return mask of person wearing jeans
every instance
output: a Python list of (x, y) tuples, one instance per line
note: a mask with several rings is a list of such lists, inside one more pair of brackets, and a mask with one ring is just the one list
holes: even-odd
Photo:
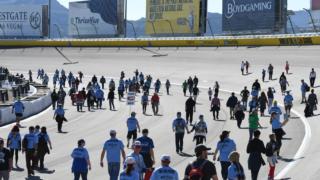
[(175, 137), (176, 151), (177, 153), (181, 153), (183, 150), (183, 140), (185, 132), (186, 129), (189, 134), (189, 130), (187, 124), (185, 120), (181, 118), (181, 112), (178, 112), (177, 114), (177, 118), (173, 121), (172, 128), (174, 133), (175, 131)]
[(100, 166), (103, 167), (104, 165), (103, 160), (105, 156), (105, 152), (107, 154), (106, 157), (108, 164), (108, 171), (110, 178), (110, 180), (117, 180), (119, 175), (120, 169), (120, 153), (124, 161), (126, 157), (126, 155), (124, 149), (124, 145), (122, 141), (117, 139), (116, 136), (116, 132), (115, 130), (111, 130), (110, 132), (110, 136), (111, 138), (105, 142), (101, 153), (100, 162)]

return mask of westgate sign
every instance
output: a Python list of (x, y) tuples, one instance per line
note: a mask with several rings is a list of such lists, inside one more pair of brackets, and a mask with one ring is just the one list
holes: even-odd
[[(0, 30), (2, 31), (2, 35), (9, 36), (42, 36), (42, 6), (40, 5), (28, 5), (20, 6), (4, 5), (0, 7)], [(0, 35), (1, 37), (1, 33), (0, 31)]]

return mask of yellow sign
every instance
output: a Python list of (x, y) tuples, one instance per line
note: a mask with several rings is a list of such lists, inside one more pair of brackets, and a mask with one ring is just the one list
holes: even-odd
[(200, 0), (147, 0), (146, 29), (146, 34), (153, 35), (170, 34), (174, 35), (183, 34), (198, 34), (200, 30), (199, 26), (200, 12)]

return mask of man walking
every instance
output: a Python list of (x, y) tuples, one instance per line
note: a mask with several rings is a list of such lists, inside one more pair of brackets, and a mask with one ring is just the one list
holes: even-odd
[(163, 180), (161, 179), (179, 180), (179, 177), (177, 171), (169, 166), (171, 161), (171, 157), (168, 155), (162, 155), (161, 158), (161, 167), (160, 167), (154, 171), (151, 177), (151, 180)]
[(175, 131), (175, 139), (176, 149), (176, 153), (182, 153), (183, 149), (183, 142), (185, 131), (186, 129), (189, 134), (188, 126), (185, 120), (181, 118), (181, 112), (178, 112), (177, 114), (177, 118), (173, 121), (172, 128), (174, 133)]
[(4, 141), (1, 137), (0, 140), (0, 179), (7, 180), (9, 180), (11, 169), (12, 171), (13, 162), (12, 157), (10, 151), (6, 148), (4, 146)]
[(193, 119), (193, 114), (195, 107), (196, 103), (191, 96), (187, 99), (187, 100), (185, 104), (186, 117), (187, 123), (188, 125), (189, 121), (191, 126)]
[(313, 67), (310, 73), (309, 80), (310, 78), (310, 86), (313, 87), (314, 87), (314, 85), (316, 77), (316, 71), (315, 73), (314, 69)]
[(230, 119), (235, 119), (234, 116), (234, 109), (238, 101), (237, 97), (236, 97), (234, 92), (232, 92), (232, 93), (228, 100), (226, 104), (226, 106), (230, 108)]
[(29, 133), (25, 135), (23, 140), (22, 143), (22, 153), (26, 152), (26, 163), (28, 176), (34, 175), (34, 170), (31, 164), (36, 156), (37, 156), (38, 141), (38, 137), (34, 132), (35, 128), (32, 126), (30, 127), (29, 128)]
[(136, 118), (136, 114), (137, 113), (133, 112), (131, 114), (131, 117), (127, 119), (127, 125), (128, 129), (127, 138), (127, 148), (129, 148), (129, 144), (131, 138), (133, 143), (134, 142), (135, 142), (137, 138), (137, 128), (140, 133), (140, 126), (138, 120)]
[(154, 149), (154, 145), (153, 141), (149, 136), (148, 138), (149, 130), (147, 129), (143, 129), (142, 131), (142, 135), (144, 135), (136, 140), (141, 142), (141, 150), (140, 154), (143, 156), (144, 162), (146, 166), (148, 169), (152, 168), (155, 163)]
[(20, 97), (18, 97), (16, 102), (13, 104), (12, 109), (12, 113), (15, 113), (16, 117), (16, 125), (20, 127), (21, 127), (20, 122), (21, 118), (22, 120), (24, 110), (25, 108), (23, 103), (21, 102)]
[(108, 165), (108, 170), (110, 178), (110, 180), (117, 180), (119, 175), (120, 169), (120, 163), (121, 165), (120, 157), (120, 153), (124, 162), (126, 158), (125, 150), (124, 152), (124, 146), (122, 141), (117, 139), (116, 136), (116, 132), (115, 130), (111, 130), (110, 132), (110, 136), (111, 138), (105, 142), (101, 153), (100, 160), (100, 166), (103, 167), (104, 167), (103, 158), (104, 160), (105, 154), (106, 153), (107, 153), (106, 157)]

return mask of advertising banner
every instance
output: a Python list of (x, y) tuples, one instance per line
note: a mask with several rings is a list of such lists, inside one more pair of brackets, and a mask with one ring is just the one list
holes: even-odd
[(43, 17), (42, 6), (40, 5), (25, 5), (21, 6), (5, 5), (1, 5), (0, 8), (0, 36), (11, 37), (39, 37), (43, 35), (42, 29), (43, 27)]
[(207, 4), (202, 2), (206, 2), (206, 0), (147, 0), (147, 4), (146, 11), (147, 9), (146, 18), (146, 26), (145, 30), (147, 35), (172, 34), (196, 34), (200, 33), (200, 29), (201, 9), (207, 10), (204, 8), (200, 7)]
[(135, 103), (135, 92), (128, 92), (127, 97), (127, 105), (134, 105)]
[(320, 10), (320, 0), (311, 0), (311, 10)]
[(114, 35), (118, 34), (118, 21), (119, 23), (118, 14), (118, 0), (93, 0), (89, 1), (69, 2), (69, 35), (75, 37), (80, 36), (78, 37), (85, 36), (103, 36)]
[(275, 27), (276, 19), (280, 18), (276, 16), (276, 5), (277, 7), (276, 0), (223, 0), (223, 23), (222, 27), (223, 31), (246, 31), (251, 30), (268, 29), (272, 29)]

